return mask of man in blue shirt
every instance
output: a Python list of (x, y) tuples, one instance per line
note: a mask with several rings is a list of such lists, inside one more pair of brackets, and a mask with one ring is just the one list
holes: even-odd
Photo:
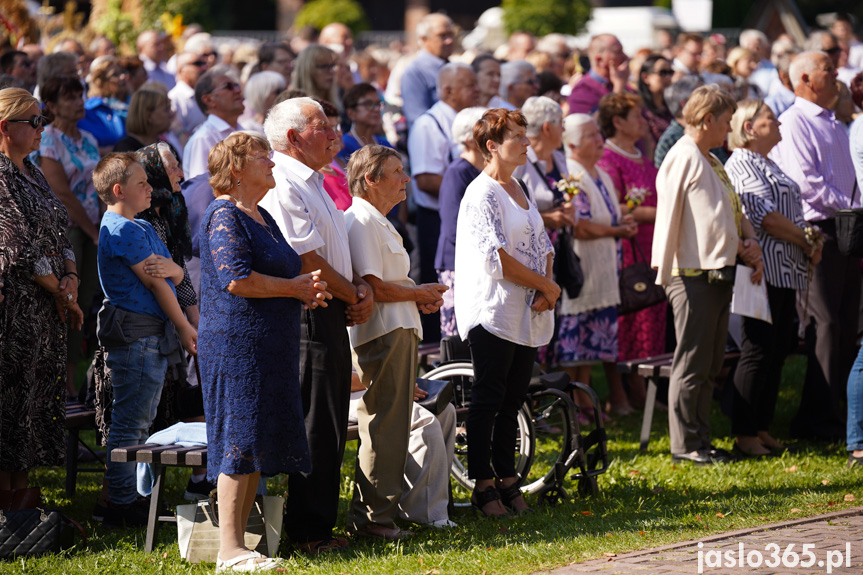
[(449, 17), (438, 13), (426, 15), (415, 28), (421, 48), (417, 56), (405, 70), (401, 79), (401, 94), (403, 101), (402, 111), (406, 118), (409, 129), (417, 118), (429, 109), (438, 101), (436, 86), (438, 73), (452, 53), (454, 46), (454, 35), (453, 24)]

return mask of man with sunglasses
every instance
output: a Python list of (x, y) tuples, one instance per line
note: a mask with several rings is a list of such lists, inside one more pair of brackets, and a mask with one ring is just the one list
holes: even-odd
[(600, 34), (591, 39), (588, 49), (588, 56), (590, 63), (590, 70), (586, 72), (572, 90), (568, 97), (569, 113), (578, 113), (593, 114), (597, 109), (601, 98), (606, 94), (625, 90), (629, 74), (628, 59), (624, 53), (621, 43), (613, 34)]
[(206, 62), (193, 52), (181, 52), (176, 59), (177, 67), (176, 84), (168, 93), (175, 116), (172, 130), (184, 146), (195, 130), (206, 121), (206, 116), (195, 100), (195, 87), (206, 66)]
[(241, 85), (226, 74), (228, 70), (223, 67), (216, 67), (200, 76), (195, 87), (195, 99), (201, 111), (207, 115), (206, 121), (196, 130), (185, 146), (183, 154), (183, 162), (184, 176), (186, 180), (208, 171), (208, 155), (213, 146), (235, 131), (243, 130), (245, 128), (237, 122), (245, 108)]

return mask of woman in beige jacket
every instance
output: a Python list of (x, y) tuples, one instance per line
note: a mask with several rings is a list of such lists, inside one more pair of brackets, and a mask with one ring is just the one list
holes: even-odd
[(721, 163), (708, 150), (721, 146), (730, 130), (730, 121), (736, 106), (734, 100), (714, 84), (695, 89), (684, 109), (686, 133), (670, 151), (657, 176), (658, 203), (651, 265), (658, 270), (657, 283), (664, 285), (673, 310), (677, 343), (673, 361), (669, 392), (669, 420), (672, 460), (687, 460), (703, 465), (732, 459), (729, 452), (711, 446), (709, 416), (714, 381), (722, 365), (733, 285), (733, 272), (738, 258), (754, 269), (753, 280), (760, 282), (762, 271), (761, 252), (754, 229), (742, 213), (740, 201)]

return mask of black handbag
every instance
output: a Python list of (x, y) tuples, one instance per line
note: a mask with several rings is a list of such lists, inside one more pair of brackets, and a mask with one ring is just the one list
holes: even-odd
[(429, 411), (434, 415), (438, 415), (443, 412), (447, 405), (451, 403), (454, 398), (452, 380), (434, 380), (421, 378), (417, 378), (416, 382), (417, 386), (428, 394), (426, 398), (418, 402), (421, 406)]
[(61, 512), (41, 509), (24, 509), (4, 512), (0, 510), (0, 558), (7, 558), (15, 556), (26, 556), (50, 553), (56, 553), (73, 546), (76, 527), (84, 536), (84, 540), (86, 544), (86, 536), (81, 526), (64, 516)]
[(632, 248), (634, 263), (620, 270), (619, 277), (619, 289), (621, 302), (618, 308), (618, 314), (623, 315), (634, 313), (666, 300), (664, 289), (655, 283), (657, 272), (650, 267), (638, 243), (634, 238), (630, 240)]
[[(863, 257), (863, 209), (859, 208), (838, 210), (835, 214), (836, 237), (839, 251), (844, 255), (848, 256)], [(855, 179), (854, 189), (851, 200), (852, 207), (857, 189), (857, 183)]]
[(556, 280), (560, 287), (565, 290), (569, 299), (574, 299), (578, 297), (584, 284), (584, 276), (579, 257), (575, 252), (572, 243), (572, 232), (570, 227), (565, 227), (560, 229), (554, 246), (555, 250), (553, 269)]

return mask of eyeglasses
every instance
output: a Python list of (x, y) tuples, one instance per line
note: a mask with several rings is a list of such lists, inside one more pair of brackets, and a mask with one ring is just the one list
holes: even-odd
[(232, 92), (236, 90), (241, 89), (241, 85), (233, 81), (228, 81), (213, 90), (213, 92), (223, 89), (226, 89)]
[(320, 64), (315, 66), (317, 70), (321, 71), (325, 71), (334, 70), (338, 67), (336, 63), (332, 63), (330, 64)]
[(532, 78), (526, 79), (516, 83), (521, 84), (530, 84), (535, 86), (539, 86), (540, 82), (538, 78), (534, 77)]
[(215, 51), (211, 51), (209, 52), (203, 53), (202, 52), (201, 57), (206, 58), (213, 58), (217, 57), (217, 53)]
[(669, 69), (667, 70), (661, 70), (655, 71), (653, 72), (663, 78), (666, 77), (672, 77), (674, 73), (674, 71)]
[(379, 100), (370, 100), (366, 101), (358, 101), (355, 107), (359, 108), (372, 109), (380, 109), (384, 104)]
[(201, 60), (197, 60), (191, 63), (191, 65), (198, 67), (202, 67), (207, 65), (207, 63), (205, 61)]
[(27, 119), (8, 119), (7, 122), (14, 123), (25, 123), (30, 125), (34, 129), (38, 129), (47, 125), (50, 124), (50, 120), (44, 116), (38, 115), (34, 115)]
[(830, 54), (836, 54), (842, 51), (842, 48), (839, 46), (835, 46), (831, 48), (824, 50), (825, 53)]

